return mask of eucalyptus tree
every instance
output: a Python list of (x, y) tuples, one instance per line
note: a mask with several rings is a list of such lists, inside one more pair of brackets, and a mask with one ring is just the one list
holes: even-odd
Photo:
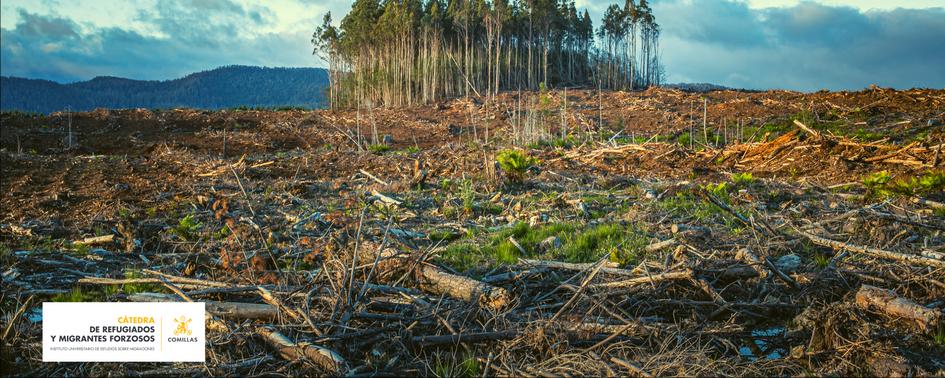
[(658, 51), (659, 27), (646, 0), (626, 0), (622, 6), (614, 4), (607, 8), (595, 40), (595, 30), (587, 9), (580, 11), (571, 0), (355, 0), (349, 13), (334, 27), (330, 13), (326, 15), (312, 37), (315, 53), (328, 63), (331, 81), (329, 97), (333, 106), (396, 105), (427, 103), (448, 97), (478, 95), (493, 95), (507, 89), (536, 89), (542, 84), (551, 87), (566, 85), (589, 85), (600, 80), (603, 88), (630, 89), (658, 82), (661, 72)]

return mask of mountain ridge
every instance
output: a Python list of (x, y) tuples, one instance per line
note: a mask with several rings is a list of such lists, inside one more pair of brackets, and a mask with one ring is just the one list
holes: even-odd
[(49, 113), (69, 108), (75, 111), (92, 110), (96, 108), (176, 108), (181, 107), (207, 109), (217, 109), (243, 106), (254, 107), (278, 107), (287, 106), (309, 108), (318, 108), (327, 105), (324, 93), (328, 83), (327, 71), (323, 68), (267, 67), (232, 65), (192, 73), (178, 78), (166, 80), (140, 80), (111, 76), (97, 76), (89, 80), (69, 83), (60, 83), (49, 80), (2, 76), (0, 80), (0, 109), (32, 112)]

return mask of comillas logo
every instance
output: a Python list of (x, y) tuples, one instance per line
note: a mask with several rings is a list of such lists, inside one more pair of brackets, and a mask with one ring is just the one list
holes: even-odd
[(191, 342), (197, 342), (199, 338), (195, 337), (182, 337), (185, 336), (192, 336), (192, 331), (189, 327), (192, 319), (182, 315), (178, 318), (171, 318), (176, 324), (176, 328), (173, 332), (174, 336), (168, 337), (167, 341), (170, 343)]
[(188, 336), (192, 335), (192, 331), (189, 329), (189, 325), (192, 319), (185, 316), (181, 314), (180, 318), (173, 318), (173, 321), (178, 325), (174, 332), (174, 336), (180, 336), (184, 335)]

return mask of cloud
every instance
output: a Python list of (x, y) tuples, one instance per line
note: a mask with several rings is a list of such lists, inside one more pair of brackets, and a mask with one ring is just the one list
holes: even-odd
[[(662, 28), (661, 51), (670, 82), (710, 82), (742, 88), (835, 89), (858, 89), (871, 85), (945, 88), (945, 8), (917, 9), (854, 7), (815, 2), (720, 0), (661, 0), (650, 2)], [(270, 0), (262, 3), (246, 0), (161, 0), (150, 3), (83, 2), (84, 12), (63, 6), (77, 6), (75, 2), (23, 2), (5, 1), (0, 39), (0, 69), (3, 75), (45, 78), (63, 82), (85, 80), (102, 74), (143, 79), (167, 79), (223, 65), (308, 66), (324, 65), (311, 55), (310, 35), (328, 9), (338, 23), (351, 5), (351, 0)], [(600, 12), (614, 0), (577, 0), (578, 7), (588, 7), (598, 26)], [(100, 16), (102, 8), (113, 7), (123, 21), (104, 24)]]
[(233, 64), (272, 66), (312, 66), (318, 63), (310, 54), (309, 38), (315, 22), (296, 31), (263, 30), (264, 26), (276, 23), (276, 16), (268, 7), (257, 5), (243, 6), (228, 0), (179, 0), (175, 1), (160, 1), (155, 8), (138, 12), (137, 20), (149, 26), (153, 33), (116, 27), (97, 27), (89, 24), (81, 25), (70, 19), (56, 15), (42, 15), (19, 9), (15, 27), (0, 29), (0, 65), (3, 75), (48, 79), (61, 82), (71, 82), (104, 75), (146, 79), (171, 79), (193, 72)]
[(765, 42), (765, 36), (759, 19), (745, 4), (727, 1), (703, 1), (699, 2), (681, 1), (668, 1), (661, 3), (657, 3), (655, 10), (658, 23), (662, 25), (664, 34), (699, 43), (713, 44), (730, 48), (739, 48), (757, 46)]
[(828, 6), (810, 2), (802, 2), (789, 7), (751, 8), (744, 2), (713, 0), (667, 0), (653, 5), (657, 19), (663, 26), (662, 52), (670, 81), (688, 81), (709, 82), (743, 88), (783, 88), (801, 90), (836, 89), (859, 89), (874, 84), (901, 88), (918, 87), (945, 88), (945, 20), (945, 8), (916, 9), (864, 10), (845, 6)]

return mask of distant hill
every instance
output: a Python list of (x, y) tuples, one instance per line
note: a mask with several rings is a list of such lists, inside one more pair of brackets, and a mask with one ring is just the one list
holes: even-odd
[(662, 86), (664, 87), (678, 89), (683, 91), (692, 92), (708, 92), (720, 90), (728, 90), (733, 88), (731, 88), (719, 85), (707, 83), (679, 83), (675, 84), (667, 84)]
[(213, 70), (194, 73), (178, 79), (163, 81), (144, 81), (113, 77), (97, 77), (91, 80), (67, 84), (62, 84), (47, 80), (29, 79), (14, 77), (0, 77), (0, 109), (47, 113), (70, 108), (75, 111), (90, 110), (97, 108), (172, 108), (183, 107), (207, 109), (217, 109), (243, 106), (252, 107), (270, 107), (291, 106), (314, 108), (326, 106), (325, 89), (328, 85), (327, 70), (320, 68), (273, 68), (242, 66), (225, 66)]

